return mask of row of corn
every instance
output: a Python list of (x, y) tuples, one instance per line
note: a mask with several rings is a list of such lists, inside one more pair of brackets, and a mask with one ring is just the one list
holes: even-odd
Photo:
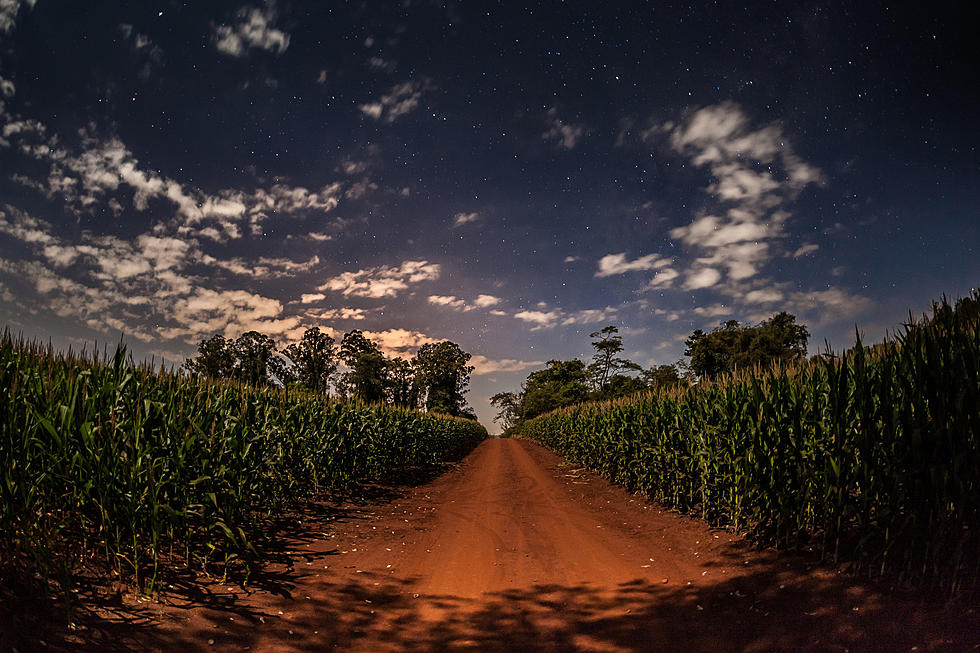
[(841, 356), (828, 355), (796, 367), (763, 369), (661, 394), (562, 409), (519, 425), (513, 435), (537, 440), (569, 459), (678, 510), (698, 514), (713, 524), (746, 531), (767, 545), (810, 548), (833, 560), (846, 560), (869, 575), (890, 574), (952, 590), (977, 587), (980, 557), (980, 320), (966, 311), (956, 311), (943, 300), (928, 320), (906, 326), (901, 334), (876, 348), (858, 345)]
[(392, 408), (339, 403), (298, 390), (263, 389), (199, 380), (130, 365), (122, 348), (100, 362), (19, 342), (6, 334), (0, 340), (0, 570), (37, 574), (68, 586), (79, 569), (103, 564), (151, 592), (162, 564), (178, 559), (195, 566), (226, 566), (235, 559), (246, 563), (255, 553), (253, 539), (262, 524), (292, 502), (360, 480), (373, 479), (400, 468), (433, 463), (486, 437), (486, 431), (477, 422)]

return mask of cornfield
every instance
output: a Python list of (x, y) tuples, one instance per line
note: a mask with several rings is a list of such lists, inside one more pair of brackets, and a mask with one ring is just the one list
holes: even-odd
[(204, 568), (254, 560), (253, 539), (263, 521), (295, 501), (363, 479), (374, 479), (401, 467), (429, 464), (486, 437), (486, 430), (476, 422), (385, 407), (338, 403), (304, 392), (209, 382), (129, 364), (123, 347), (100, 361), (71, 354), (57, 355), (48, 349), (16, 340), (5, 334), (0, 341), (0, 570), (26, 572), (70, 587), (79, 568), (102, 564), (148, 593), (155, 589), (162, 561), (177, 559)]
[(952, 590), (975, 588), (980, 568), (980, 320), (953, 308), (944, 300), (934, 306), (932, 318), (907, 324), (899, 335), (876, 347), (857, 346), (840, 356), (827, 355), (798, 366), (761, 369), (655, 395), (565, 408), (518, 425), (513, 435), (533, 439), (627, 487), (681, 511), (697, 514), (713, 524), (747, 532), (765, 545), (810, 548), (835, 561), (846, 561), (868, 575), (894, 574), (903, 580)]

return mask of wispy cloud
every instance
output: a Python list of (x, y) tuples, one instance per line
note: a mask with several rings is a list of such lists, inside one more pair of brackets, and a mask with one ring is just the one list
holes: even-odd
[(15, 26), (18, 13), (22, 7), (32, 8), (35, 4), (36, 0), (0, 0), (0, 34), (9, 34)]
[(707, 167), (713, 177), (706, 189), (715, 201), (714, 209), (706, 212), (687, 225), (670, 230), (670, 235), (700, 254), (685, 272), (683, 287), (689, 290), (712, 287), (723, 279), (723, 269), (730, 279), (737, 281), (755, 276), (772, 257), (774, 242), (785, 235), (785, 224), (791, 216), (791, 204), (808, 184), (823, 184), (823, 174), (795, 154), (786, 135), (777, 123), (755, 128), (738, 104), (728, 102), (696, 110), (682, 122), (657, 125), (644, 133), (645, 140), (650, 141), (666, 136), (671, 148), (697, 166)]
[(250, 49), (257, 49), (281, 55), (289, 47), (290, 35), (274, 26), (275, 18), (274, 4), (269, 3), (265, 9), (254, 7), (242, 7), (236, 13), (235, 20), (230, 24), (215, 25), (212, 30), (212, 36), (217, 50), (227, 55), (238, 58), (245, 56)]
[(514, 314), (514, 318), (534, 325), (531, 330), (536, 330), (550, 328), (558, 324), (562, 317), (562, 313), (556, 310), (548, 311), (532, 311), (524, 310)]
[(476, 299), (474, 303), (480, 307), (488, 307), (498, 305), (502, 301), (500, 297), (495, 296), (486, 294), (480, 294)]
[(0, 97), (7, 98), (13, 97), (16, 92), (16, 87), (12, 81), (1, 76), (0, 77)]
[(607, 307), (604, 309), (587, 309), (574, 312), (565, 316), (561, 321), (561, 325), (584, 324), (597, 324), (603, 322), (608, 322), (614, 318), (618, 312), (618, 309), (611, 307)]
[(343, 320), (360, 321), (366, 319), (367, 315), (366, 309), (358, 308), (348, 308), (343, 308), (330, 309), (316, 313), (309, 314), (310, 316), (320, 320)]
[(559, 308), (547, 309), (547, 304), (540, 304), (537, 310), (523, 310), (513, 314), (514, 318), (533, 325), (531, 329), (533, 331), (552, 328), (559, 325), (564, 326), (579, 324), (595, 324), (612, 320), (618, 313), (618, 309), (613, 307), (606, 307), (602, 309), (585, 309), (571, 312), (567, 312)]
[(459, 310), (466, 310), (467, 308), (465, 301), (454, 296), (432, 295), (428, 297), (428, 303), (439, 306), (443, 306)]
[(568, 123), (559, 118), (557, 108), (553, 107), (547, 113), (547, 120), (549, 124), (549, 128), (542, 134), (542, 138), (546, 141), (553, 142), (563, 149), (569, 150), (574, 149), (586, 131), (585, 126), (580, 124)]
[(474, 368), (473, 375), (484, 375), (502, 372), (519, 372), (530, 368), (542, 366), (546, 363), (542, 361), (527, 361), (516, 359), (505, 359), (493, 360), (481, 355), (475, 355), (471, 358), (470, 363)]
[(422, 85), (414, 79), (394, 86), (388, 94), (382, 96), (378, 101), (359, 105), (359, 108), (364, 115), (388, 123), (392, 123), (400, 117), (414, 111), (419, 105), (423, 90)]
[(435, 343), (440, 341), (419, 331), (396, 328), (383, 331), (365, 331), (364, 336), (376, 343), (385, 355), (392, 357), (406, 357), (412, 355), (417, 348), (425, 344)]
[(598, 269), (594, 277), (607, 277), (633, 271), (645, 271), (663, 268), (669, 266), (671, 260), (662, 258), (657, 254), (649, 254), (630, 261), (627, 259), (625, 251), (617, 254), (610, 254), (602, 257), (598, 263)]
[(123, 207), (119, 200), (130, 200), (132, 208), (142, 212), (149, 211), (154, 200), (175, 206), (174, 223), (183, 237), (199, 236), (220, 242), (241, 238), (244, 230), (256, 235), (263, 233), (261, 223), (272, 215), (300, 215), (329, 213), (338, 205), (345, 188), (340, 182), (328, 183), (317, 191), (280, 182), (250, 191), (223, 189), (209, 193), (163, 175), (141, 163), (118, 137), (99, 138), (88, 128), (81, 130), (79, 147), (70, 147), (58, 136), (48, 136), (46, 128), (36, 121), (19, 120), (4, 125), (0, 138), (0, 147), (9, 139), (20, 138), (20, 152), (50, 165), (47, 177), (39, 179), (21, 178), (21, 182), (44, 193), (48, 198), (61, 197), (69, 208), (79, 214), (93, 211), (106, 201), (118, 213)]
[(453, 226), (456, 227), (475, 222), (479, 220), (480, 216), (477, 212), (468, 212), (470, 213), (460, 212), (455, 215)]
[(439, 306), (442, 306), (465, 312), (497, 305), (501, 302), (501, 298), (491, 295), (481, 294), (471, 303), (452, 295), (432, 295), (428, 297), (428, 303)]
[(800, 258), (808, 255), (819, 250), (819, 245), (814, 243), (807, 243), (802, 245), (792, 253), (792, 258)]
[(643, 289), (644, 291), (668, 288), (672, 286), (674, 282), (680, 275), (678, 271), (670, 267), (666, 267), (658, 271), (654, 277)]
[(712, 287), (720, 281), (722, 277), (721, 273), (717, 269), (706, 267), (700, 267), (687, 273), (683, 286), (684, 290), (692, 290)]
[(346, 272), (329, 279), (316, 289), (327, 290), (341, 293), (346, 296), (350, 295), (373, 298), (394, 297), (414, 284), (438, 279), (441, 272), (441, 265), (423, 261), (405, 261), (398, 267), (384, 266), (362, 269), (355, 272)]

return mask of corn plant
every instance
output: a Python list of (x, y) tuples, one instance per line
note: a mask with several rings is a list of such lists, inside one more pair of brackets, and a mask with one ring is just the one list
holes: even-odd
[(378, 478), (398, 468), (436, 463), (453, 451), (486, 437), (486, 431), (477, 422), (395, 408), (340, 403), (300, 390), (263, 389), (228, 383), (216, 383), (131, 364), (121, 346), (113, 356), (89, 357), (70, 352), (62, 354), (3, 335), (0, 339), (0, 564), (9, 571), (32, 573), (70, 586), (77, 570), (96, 561), (152, 593), (162, 562), (177, 560), (199, 566), (221, 568), (238, 559), (247, 564), (255, 555), (254, 538), (262, 522), (293, 502), (362, 480)]
[[(930, 319), (910, 320), (900, 334), (876, 347), (865, 347), (859, 339), (850, 351), (791, 367), (778, 366), (701, 382), (694, 387), (604, 403), (585, 404), (562, 409), (518, 425), (513, 435), (537, 440), (564, 456), (678, 510), (699, 514), (711, 523), (746, 531), (764, 544), (813, 548), (832, 560), (847, 560), (870, 575), (891, 574), (910, 580), (953, 589), (976, 586), (980, 566), (980, 320), (966, 310), (954, 310), (945, 299), (935, 305)], [(974, 290), (970, 302), (980, 301), (980, 292)]]

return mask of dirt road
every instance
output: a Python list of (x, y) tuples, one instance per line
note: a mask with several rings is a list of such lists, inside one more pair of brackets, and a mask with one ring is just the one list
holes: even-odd
[(68, 649), (206, 650), (211, 651), (412, 650), (762, 651), (777, 650), (976, 650), (980, 637), (976, 605), (946, 606), (922, 596), (856, 580), (831, 569), (817, 567), (811, 557), (755, 550), (739, 538), (663, 509), (568, 464), (536, 444), (510, 440), (488, 440), (452, 471), (390, 500), (378, 500), (307, 518), (290, 536), (282, 564), (271, 565), (244, 588), (215, 582), (171, 589), (166, 604), (124, 602), (119, 607), (102, 606), (62, 641), (52, 632), (48, 639)]

